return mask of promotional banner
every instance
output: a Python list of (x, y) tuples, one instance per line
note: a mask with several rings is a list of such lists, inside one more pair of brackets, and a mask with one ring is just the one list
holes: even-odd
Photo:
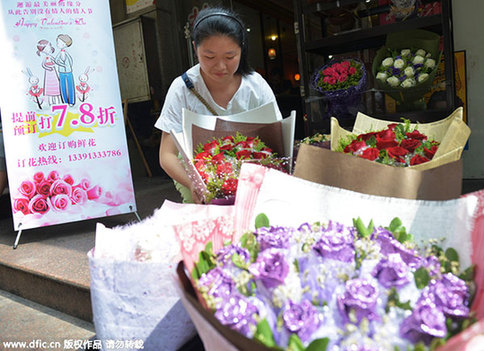
[(0, 68), (0, 105), (9, 185), (15, 230), (32, 228), (132, 212), (136, 209), (117, 72), (109, 5), (108, 0), (46, 1), (0, 1), (0, 41), (2, 45), (2, 58)]

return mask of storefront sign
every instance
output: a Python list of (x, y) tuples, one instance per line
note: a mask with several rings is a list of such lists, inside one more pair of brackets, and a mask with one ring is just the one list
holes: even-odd
[(58, 224), (136, 211), (135, 201), (117, 73), (109, 6), (108, 1), (88, 0), (66, 1), (43, 1), (18, 0), (0, 2), (0, 41), (2, 45), (2, 64), (0, 68), (0, 102), (10, 195), (12, 204), (15, 230)]
[(126, 6), (127, 14), (129, 14), (149, 7), (155, 4), (155, 0), (126, 0)]

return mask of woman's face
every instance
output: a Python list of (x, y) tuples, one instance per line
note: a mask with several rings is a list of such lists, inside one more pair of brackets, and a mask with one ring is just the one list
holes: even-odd
[(223, 82), (232, 79), (239, 66), (241, 55), (241, 48), (236, 41), (229, 37), (224, 35), (216, 35), (207, 38), (200, 43), (196, 50), (201, 69), (207, 78), (219, 82)]

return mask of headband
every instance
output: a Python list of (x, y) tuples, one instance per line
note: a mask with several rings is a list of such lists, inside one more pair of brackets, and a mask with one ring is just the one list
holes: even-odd
[(218, 16), (223, 16), (231, 19), (237, 22), (241, 28), (242, 30), (243, 35), (244, 33), (244, 26), (242, 22), (236, 17), (230, 14), (223, 12), (214, 12), (206, 15), (199, 19), (197, 19), (194, 25), (192, 30), (194, 31), (197, 26), (204, 20), (211, 17)]

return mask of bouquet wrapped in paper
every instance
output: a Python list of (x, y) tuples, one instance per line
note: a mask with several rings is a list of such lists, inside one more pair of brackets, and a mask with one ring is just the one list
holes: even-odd
[(294, 138), (295, 116), (294, 110), (289, 118), (279, 120), (275, 111), (276, 106), (272, 103), (253, 110), (230, 116), (204, 116), (196, 114), (187, 110), (183, 110), (183, 133), (171, 133), (182, 156), (187, 173), (194, 183), (198, 192), (202, 196), (204, 203), (223, 204), (232, 204), (236, 193), (238, 175), (241, 165), (246, 162), (252, 162), (271, 167), (284, 168), (290, 172)]
[(440, 42), (440, 35), (424, 30), (413, 30), (387, 34), (385, 46), (379, 49), (373, 61), (372, 71), (377, 87), (397, 101), (397, 107), (401, 110), (414, 108), (416, 102), (423, 99), (423, 96), (430, 90), (434, 80), (441, 57), (441, 53), (439, 48)]
[[(459, 334), (474, 317), (484, 318), (483, 266), (479, 256), (483, 251), (483, 192), (477, 192), (455, 200), (434, 202), (371, 196), (317, 184), (255, 165), (244, 164), (234, 210), (234, 229), (229, 246), (212, 245), (210, 235), (199, 239), (199, 247), (204, 247), (195, 262), (185, 269), (179, 264), (177, 272), (182, 288), (182, 299), (194, 322), (206, 348), (230, 350), (268, 350), (274, 347), (299, 350), (406, 349), (424, 350), (444, 344), (442, 351), (449, 345), (457, 349), (473, 342), (472, 337), (484, 331), (480, 322)], [(473, 265), (475, 290), (469, 281), (473, 269), (463, 269)], [(193, 242), (198, 233), (193, 232), (186, 239)], [(463, 270), (448, 271), (457, 268), (458, 259)], [(445, 323), (453, 317), (456, 323)]]
[(340, 118), (349, 117), (354, 118), (363, 92), (366, 87), (367, 79), (367, 73), (363, 62), (355, 58), (348, 59), (336, 59), (317, 69), (313, 74), (311, 81), (311, 87), (321, 93), (328, 100), (328, 115)]
[[(384, 150), (388, 157), (388, 150), (392, 147), (399, 146), (408, 153), (412, 150), (412, 155), (415, 155), (414, 151), (425, 139), (436, 143), (427, 145), (427, 154), (431, 154), (432, 158), (427, 156), (427, 162), (423, 162), (411, 163), (411, 159), (405, 164), (415, 169), (421, 170), (430, 169), (450, 162), (459, 160), (464, 149), (466, 143), (470, 134), (470, 129), (462, 119), (463, 110), (461, 106), (446, 118), (436, 122), (415, 124), (415, 123), (408, 124), (409, 131), (400, 133), (403, 135), (399, 140), (394, 130), (390, 130), (386, 135), (375, 134), (376, 145), (380, 140), (383, 146), (378, 151)], [(341, 142), (351, 136), (366, 135), (370, 137), (372, 132), (380, 132), (396, 125), (394, 122), (376, 119), (360, 113), (357, 116), (352, 132), (347, 131), (340, 127), (337, 119), (331, 119), (331, 150), (336, 151), (341, 151)], [(365, 144), (361, 152), (363, 153), (370, 148), (370, 140), (361, 140)], [(401, 157), (401, 154), (389, 155), (389, 158)], [(403, 162), (394, 162), (395, 166)], [(406, 144), (402, 146), (404, 137)]]
[(303, 144), (299, 151), (294, 172), (294, 176), (314, 182), (369, 194), (412, 199), (433, 200), (446, 200), (459, 197), (462, 190), (462, 164), (461, 155), (470, 133), (470, 129), (462, 120), (462, 107), (458, 109), (448, 117), (439, 121), (425, 124), (399, 123), (376, 119), (358, 112), (352, 132), (340, 127), (337, 119), (331, 119), (331, 151)]

